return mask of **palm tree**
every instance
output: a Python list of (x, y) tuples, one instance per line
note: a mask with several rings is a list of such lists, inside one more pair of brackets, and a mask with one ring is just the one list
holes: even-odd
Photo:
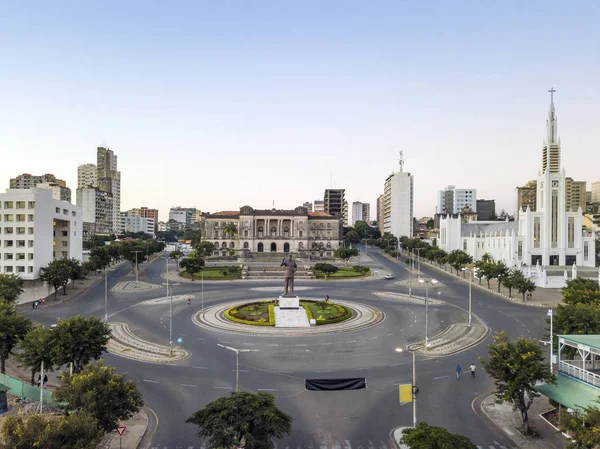
[(237, 234), (238, 231), (237, 226), (234, 222), (230, 222), (225, 225), (224, 230), (229, 236), (229, 238), (233, 238), (234, 235)]

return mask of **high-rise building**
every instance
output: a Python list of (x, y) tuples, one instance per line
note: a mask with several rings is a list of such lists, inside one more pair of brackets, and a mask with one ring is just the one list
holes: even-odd
[(143, 218), (147, 218), (152, 219), (156, 227), (159, 223), (158, 216), (159, 211), (156, 209), (152, 209), (143, 206), (139, 208), (134, 208), (124, 212), (120, 212), (120, 229), (122, 229), (123, 223), (123, 213), (126, 216), (138, 216)]
[(516, 201), (517, 205), (516, 212), (517, 216), (520, 211), (525, 211), (529, 207), (531, 211), (535, 211), (537, 202), (537, 180), (531, 180), (525, 185), (521, 187), (516, 187)]
[(0, 203), (3, 215), (3, 231), (0, 237), (0, 245), (2, 253), (0, 260), (0, 272), (4, 274), (15, 274), (26, 280), (34, 280), (40, 277), (41, 269), (53, 260), (73, 258), (82, 259), (82, 230), (81, 209), (68, 202), (54, 199), (51, 190), (36, 188), (28, 189), (7, 189), (5, 193), (0, 193)]
[(308, 201), (303, 203), (303, 207), (304, 207), (310, 212), (314, 211), (313, 210), (313, 203)]
[(345, 189), (326, 189), (324, 195), (324, 211), (331, 215), (336, 215), (343, 216), (344, 203), (345, 199)]
[(316, 200), (315, 199), (314, 204), (313, 212), (324, 212), (325, 210), (325, 204), (323, 200)]
[(586, 181), (574, 181), (572, 178), (568, 177), (566, 179), (566, 210), (576, 212), (580, 207), (583, 213), (586, 209), (585, 199), (586, 189)]
[(383, 194), (378, 196), (376, 201), (377, 209), (377, 225), (380, 231), (380, 232), (382, 236), (384, 232), (383, 215), (384, 215), (383, 210), (383, 205), (384, 201), (383, 200), (384, 196)]
[(477, 220), (482, 221), (488, 221), (496, 219), (495, 204), (495, 200), (478, 199), (476, 203), (477, 203)]
[(177, 206), (179, 207), (172, 207), (169, 212), (169, 221), (173, 220), (183, 225), (183, 227), (190, 227), (193, 221), (192, 220), (196, 213), (197, 209), (195, 208), (186, 208)]
[(437, 213), (456, 214), (461, 212), (465, 206), (469, 208), (473, 211), (477, 213), (477, 206), (476, 189), (458, 189), (452, 185), (445, 188), (445, 189), (438, 192), (438, 196)]
[(42, 188), (54, 191), (53, 192), (53, 198), (63, 201), (71, 202), (71, 190), (66, 185), (65, 181), (57, 178), (52, 174), (37, 175), (23, 174), (10, 179), (9, 189), (19, 189)]
[(594, 203), (600, 203), (600, 181), (596, 182), (591, 183), (591, 202)]
[(156, 223), (152, 218), (144, 217), (140, 215), (131, 215), (127, 212), (120, 212), (119, 216), (120, 220), (119, 231), (120, 233), (130, 232), (134, 233), (141, 232), (154, 236)]
[(370, 204), (356, 201), (352, 203), (352, 216), (351, 227), (358, 221), (364, 221), (368, 223), (370, 220)]
[(113, 221), (114, 211), (114, 199), (110, 193), (103, 191), (98, 188), (82, 188), (77, 190), (77, 205), (82, 208), (82, 214), (84, 241), (87, 241), (92, 235), (109, 235), (119, 231), (119, 225), (115, 230)]
[(349, 209), (348, 202), (345, 200), (344, 199), (342, 210), (342, 220), (343, 226), (348, 226), (349, 224)]
[(398, 238), (405, 236), (412, 237), (413, 233), (413, 176), (407, 172), (400, 171), (392, 174), (386, 179), (384, 184), (383, 205), (383, 229), (384, 233), (390, 233)]
[(121, 175), (117, 168), (117, 157), (112, 150), (102, 147), (97, 147), (97, 178), (98, 188), (103, 191), (111, 194), (113, 199), (113, 217), (112, 215), (113, 230), (116, 231), (119, 227), (120, 198), (121, 194)]
[(78, 181), (77, 188), (89, 188), (98, 187), (97, 176), (97, 169), (96, 164), (90, 163), (85, 164), (78, 166)]

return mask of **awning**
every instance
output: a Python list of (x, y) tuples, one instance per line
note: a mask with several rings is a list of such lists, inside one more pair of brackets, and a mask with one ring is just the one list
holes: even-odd
[(541, 384), (534, 387), (535, 390), (542, 394), (566, 407), (580, 411), (584, 408), (590, 406), (595, 406), (600, 408), (600, 403), (596, 402), (600, 396), (600, 389), (561, 373), (557, 373), (556, 384)]

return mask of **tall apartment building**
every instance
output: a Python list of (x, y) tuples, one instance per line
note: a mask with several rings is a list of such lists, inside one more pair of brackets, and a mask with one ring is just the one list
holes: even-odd
[(458, 189), (452, 185), (445, 188), (445, 189), (438, 192), (437, 213), (448, 214), (456, 214), (461, 212), (466, 207), (470, 208), (472, 211), (477, 212), (477, 206), (476, 189)]
[[(134, 208), (124, 212), (127, 216), (139, 216), (145, 218), (149, 218), (153, 220), (156, 226), (159, 221), (158, 216), (159, 212), (158, 209), (151, 209), (143, 206), (139, 208)], [(119, 213), (122, 214), (123, 212)]]
[(0, 215), (1, 219), (0, 248), (0, 272), (6, 274), (15, 273), (25, 280), (34, 280), (40, 277), (41, 269), (54, 259), (73, 258), (82, 259), (82, 210), (68, 202), (54, 199), (51, 190), (36, 188), (28, 189), (7, 189), (5, 193), (0, 193)]
[(315, 199), (314, 204), (313, 212), (325, 212), (325, 202), (322, 200), (316, 200)]
[(78, 166), (78, 182), (77, 189), (83, 188), (98, 187), (97, 176), (97, 168), (96, 164), (90, 163), (85, 164)]
[(384, 232), (383, 217), (383, 201), (384, 195), (379, 195), (377, 198), (376, 202), (377, 212), (376, 221), (377, 219), (377, 225), (380, 231), (380, 232), (382, 236)]
[(19, 189), (42, 188), (54, 191), (54, 199), (71, 202), (71, 190), (66, 185), (65, 181), (57, 178), (52, 174), (37, 175), (23, 174), (11, 179), (9, 185), (10, 189)]
[(565, 177), (566, 187), (566, 210), (576, 212), (580, 207), (583, 213), (586, 209), (586, 181), (575, 181), (569, 177)]
[(97, 188), (86, 188), (84, 189), (77, 189), (77, 205), (82, 208), (83, 231), (83, 238), (85, 242), (93, 235), (109, 235), (118, 231), (118, 226), (115, 230), (113, 221), (114, 211), (114, 201), (112, 195)]
[(596, 182), (591, 183), (591, 195), (590, 202), (595, 203), (600, 203), (600, 181)]
[(134, 232), (132, 233), (142, 232), (154, 236), (156, 224), (156, 222), (151, 218), (144, 217), (138, 214), (129, 214), (129, 212), (120, 212), (119, 217), (119, 233)]
[(482, 221), (488, 221), (495, 220), (496, 218), (495, 204), (495, 200), (478, 199), (476, 202), (477, 204), (477, 220)]
[(370, 204), (356, 201), (352, 203), (352, 219), (351, 223), (352, 227), (357, 221), (361, 221), (370, 222)]
[(324, 193), (324, 212), (325, 212), (331, 215), (336, 215), (342, 216), (343, 212), (345, 197), (345, 189), (326, 189)]
[(537, 180), (532, 180), (528, 182), (528, 183), (521, 187), (516, 187), (516, 205), (517, 203), (516, 214), (518, 215), (519, 211), (525, 211), (529, 207), (532, 212), (536, 211), (537, 197)]
[(197, 209), (195, 208), (186, 208), (177, 206), (179, 207), (172, 207), (169, 212), (169, 221), (173, 220), (183, 225), (183, 227), (188, 227), (192, 224), (192, 220), (196, 213)]
[(347, 201), (345, 200), (344, 200), (342, 208), (342, 222), (343, 226), (348, 226), (349, 224), (349, 206)]
[(413, 176), (407, 172), (400, 171), (392, 174), (386, 179), (384, 184), (383, 205), (383, 231), (389, 233), (399, 238), (403, 236), (413, 237), (413, 193), (414, 185)]
[[(86, 221), (86, 236), (91, 232), (97, 232), (105, 235), (106, 219), (110, 220), (110, 229), (108, 233), (118, 232), (120, 225), (119, 219), (120, 205), (120, 193), (121, 180), (120, 173), (117, 169), (117, 157), (112, 150), (102, 147), (97, 147), (97, 164), (83, 164), (78, 167), (78, 181), (77, 204), (85, 211)], [(106, 210), (111, 210), (108, 219), (105, 215)], [(93, 218), (92, 211), (98, 212)], [(90, 190), (98, 191), (93, 194)], [(82, 190), (81, 195), (78, 190)]]
[[(586, 181), (575, 181), (569, 177), (565, 177), (565, 210), (568, 212), (576, 212), (581, 206), (582, 212), (586, 211)], [(532, 212), (535, 212), (537, 207), (537, 181), (533, 180), (528, 182), (525, 186), (517, 187), (516, 192), (517, 215), (519, 211), (524, 211), (529, 207)], [(543, 170), (547, 165), (554, 170), (556, 163), (560, 163), (560, 155), (555, 155), (556, 144), (551, 144), (549, 153), (546, 146), (544, 146), (543, 161)]]

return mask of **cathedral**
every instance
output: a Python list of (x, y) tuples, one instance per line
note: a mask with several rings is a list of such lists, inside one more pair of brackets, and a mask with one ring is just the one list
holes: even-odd
[(462, 218), (448, 215), (440, 220), (440, 232), (438, 244), (444, 251), (463, 250), (477, 260), (487, 253), (496, 261), (502, 261), (509, 266), (537, 265), (546, 266), (595, 266), (595, 240), (593, 234), (582, 229), (582, 209), (573, 210), (568, 206), (566, 197), (567, 181), (565, 170), (561, 166), (561, 143), (557, 133), (557, 119), (553, 99), (554, 89), (550, 89), (551, 98), (546, 125), (546, 136), (543, 144), (541, 169), (538, 173), (535, 210), (528, 206), (518, 211), (515, 222), (473, 221), (464, 224)]

